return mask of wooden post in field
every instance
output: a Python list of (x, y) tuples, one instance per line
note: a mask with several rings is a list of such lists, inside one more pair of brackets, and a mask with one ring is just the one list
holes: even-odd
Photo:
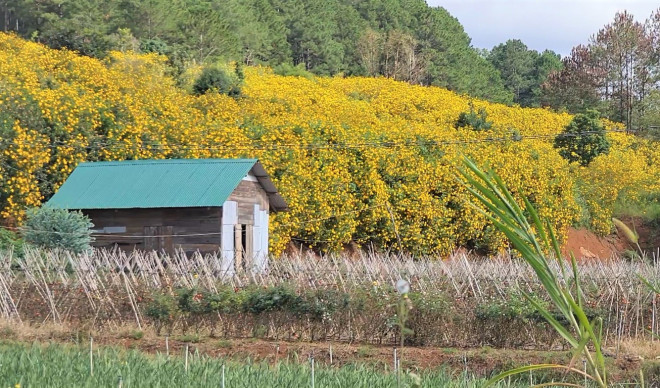
[(185, 349), (185, 372), (188, 372), (188, 360), (189, 346), (190, 345), (186, 344)]
[(225, 388), (225, 365), (223, 362), (222, 367), (222, 375), (221, 384), (221, 388)]
[(94, 376), (93, 375), (93, 338), (94, 337), (90, 336), (90, 375)]
[(280, 346), (278, 343), (276, 347), (276, 351), (275, 364), (277, 365), (279, 360), (279, 356)]
[(311, 388), (315, 388), (315, 367), (314, 356), (312, 355), (310, 359), (311, 363)]
[(166, 356), (169, 357), (169, 335), (166, 335), (165, 341), (166, 351)]
[(397, 370), (397, 349), (395, 346), (393, 349), (393, 371), (396, 372)]

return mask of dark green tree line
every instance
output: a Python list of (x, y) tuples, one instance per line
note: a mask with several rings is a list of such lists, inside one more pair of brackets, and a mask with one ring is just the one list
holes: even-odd
[(275, 67), (281, 65), (301, 66), (304, 70), (323, 75), (362, 75), (383, 76), (418, 84), (442, 86), (458, 92), (505, 103), (513, 102), (513, 94), (502, 80), (497, 69), (474, 47), (460, 23), (443, 8), (430, 7), (423, 0), (111, 0), (0, 0), (0, 28), (57, 48), (65, 47), (89, 56), (102, 57), (110, 50), (138, 50), (165, 54), (179, 67), (186, 63), (213, 63), (219, 61), (239, 61), (249, 65), (266, 65)]
[(521, 40), (510, 40), (493, 48), (487, 58), (500, 73), (504, 85), (513, 95), (514, 102), (525, 107), (538, 107), (541, 103), (542, 86), (550, 73), (561, 69), (562, 65), (559, 55), (547, 50), (541, 53), (529, 49)]

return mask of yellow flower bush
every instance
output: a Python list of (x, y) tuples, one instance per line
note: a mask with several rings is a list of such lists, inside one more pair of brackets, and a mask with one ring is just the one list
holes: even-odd
[[(398, 250), (397, 231), (404, 249), (417, 254), (448, 254), (459, 245), (494, 250), (504, 248), (504, 238), (474, 209), (465, 203), (465, 192), (454, 176), (463, 153), (496, 170), (517, 195), (526, 194), (562, 233), (577, 219), (576, 182), (588, 182), (579, 186), (597, 230), (607, 233), (614, 204), (619, 195), (634, 196), (658, 189), (660, 154), (652, 145), (625, 134), (611, 134), (612, 151), (595, 159), (588, 168), (568, 164), (552, 146), (552, 140), (570, 121), (572, 116), (541, 109), (525, 109), (473, 100), (439, 88), (415, 86), (384, 78), (305, 78), (276, 76), (269, 68), (247, 68), (242, 98), (234, 99), (220, 94), (192, 95), (170, 78), (164, 56), (112, 52), (104, 62), (63, 50), (55, 50), (5, 34), (0, 34), (0, 129), (2, 133), (0, 167), (0, 213), (9, 222), (20, 222), (26, 207), (37, 206), (57, 189), (79, 162), (86, 160), (115, 160), (145, 158), (218, 158), (255, 157), (261, 160), (290, 206), (290, 211), (272, 216), (271, 250), (278, 255), (294, 238), (296, 243), (332, 250), (353, 241)], [(453, 126), (458, 116), (471, 106), (484, 109), (493, 125), (487, 132)], [(183, 84), (190, 83), (198, 67), (183, 75)]]

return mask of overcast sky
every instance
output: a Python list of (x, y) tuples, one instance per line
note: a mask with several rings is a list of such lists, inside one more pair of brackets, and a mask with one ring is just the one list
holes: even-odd
[(660, 1), (636, 0), (426, 0), (430, 6), (442, 6), (461, 22), (471, 39), (473, 47), (489, 49), (510, 39), (520, 39), (531, 49), (539, 50), (550, 49), (564, 56), (570, 53), (571, 48), (581, 43), (587, 43), (589, 37), (614, 19), (615, 12), (626, 9), (633, 14), (638, 21), (643, 21), (649, 17), (652, 11), (660, 7)]

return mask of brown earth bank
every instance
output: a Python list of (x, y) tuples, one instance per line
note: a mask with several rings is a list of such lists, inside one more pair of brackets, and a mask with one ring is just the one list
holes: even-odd
[[(190, 353), (216, 357), (225, 357), (240, 361), (248, 360), (271, 363), (282, 362), (306, 362), (312, 355), (316, 362), (325, 365), (340, 366), (349, 364), (362, 363), (385, 371), (391, 369), (394, 348), (390, 346), (362, 345), (333, 342), (318, 343), (258, 340), (254, 339), (222, 339), (194, 336), (157, 336), (153, 331), (143, 331), (130, 327), (118, 328), (111, 332), (93, 333), (81, 331), (73, 331), (57, 325), (45, 325), (40, 327), (5, 323), (0, 326), (0, 340), (28, 343), (57, 343), (89, 346), (91, 336), (94, 346), (109, 346), (141, 351), (150, 354), (167, 353), (171, 356), (182, 356), (187, 346)], [(520, 366), (539, 363), (569, 364), (572, 354), (567, 350), (556, 350), (550, 351), (495, 349), (489, 347), (475, 348), (430, 348), (407, 347), (397, 350), (404, 367), (413, 370), (445, 368), (457, 374), (467, 372), (483, 377), (491, 376), (495, 373)], [(638, 376), (643, 363), (657, 365), (660, 358), (660, 341), (632, 342), (621, 342), (618, 349), (607, 349), (605, 353), (610, 370), (610, 379), (614, 382), (630, 381)]]
[(660, 228), (656, 224), (645, 221), (638, 217), (622, 217), (621, 220), (638, 234), (639, 238), (639, 247), (627, 240), (625, 236), (618, 231), (607, 236), (599, 236), (588, 230), (583, 228), (569, 228), (567, 238), (561, 250), (565, 256), (570, 257), (571, 252), (578, 259), (609, 259), (615, 256), (626, 256), (626, 252), (638, 252), (640, 247), (650, 258), (657, 252), (660, 247)]
[(609, 259), (620, 254), (627, 249), (627, 245), (625, 241), (615, 234), (603, 237), (599, 236), (588, 230), (583, 228), (579, 229), (573, 228), (569, 228), (567, 238), (562, 248), (562, 253), (568, 258), (572, 253), (578, 259)]
[[(637, 252), (639, 248), (626, 239), (623, 235), (616, 232), (606, 236), (600, 236), (585, 228), (578, 228), (570, 227), (561, 251), (567, 259), (572, 253), (578, 260), (606, 260), (620, 256), (626, 256), (626, 252)], [(647, 222), (638, 217), (621, 217), (623, 222), (638, 233), (640, 248), (650, 257), (660, 249), (660, 226)], [(302, 244), (292, 242), (284, 253), (291, 256), (304, 253), (314, 255), (314, 250)], [(350, 257), (359, 258), (363, 248), (354, 243), (344, 245), (342, 253)], [(469, 252), (463, 248), (459, 248), (458, 252)]]

